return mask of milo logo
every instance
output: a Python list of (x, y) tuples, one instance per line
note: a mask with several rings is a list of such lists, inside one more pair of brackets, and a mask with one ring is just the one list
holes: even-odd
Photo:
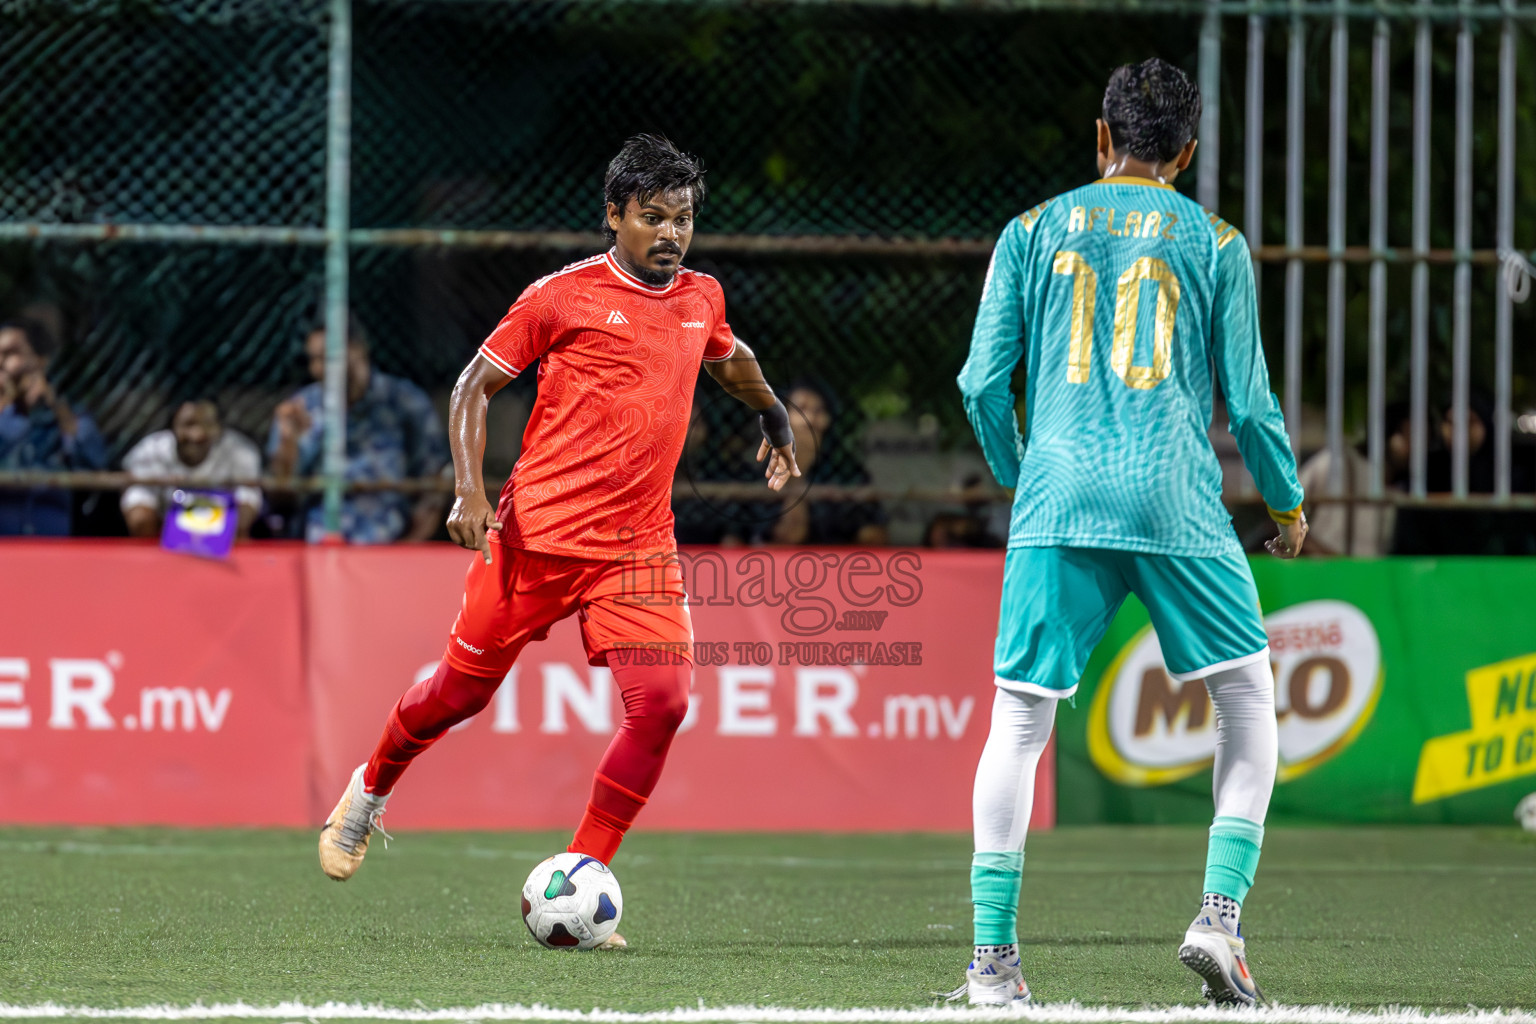
[[(1368, 617), (1353, 605), (1338, 600), (1319, 600), (1288, 607), (1265, 618), (1275, 684), (1279, 742), (1279, 781), (1290, 780), (1316, 767), (1349, 745), (1369, 721), (1379, 696), (1382, 679), (1380, 642)], [(1124, 785), (1159, 786), (1185, 778), (1212, 765), (1216, 740), (1214, 710), (1202, 679), (1179, 683), (1167, 676), (1157, 635), (1149, 626), (1124, 646), (1103, 676), (1093, 697), (1088, 730), (1090, 759), (1105, 776)]]

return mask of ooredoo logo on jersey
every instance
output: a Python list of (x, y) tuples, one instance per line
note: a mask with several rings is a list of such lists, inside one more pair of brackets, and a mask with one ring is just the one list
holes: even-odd
[[(1380, 643), (1370, 619), (1356, 606), (1337, 600), (1316, 600), (1283, 609), (1265, 618), (1276, 688), (1276, 711), (1279, 728), (1279, 782), (1300, 776), (1344, 750), (1370, 721), (1380, 694), (1383, 675)], [(1107, 778), (1125, 785), (1147, 787), (1171, 784), (1211, 766), (1216, 742), (1214, 712), (1203, 680), (1175, 681), (1166, 672), (1158, 638), (1149, 625), (1124, 646), (1105, 673), (1095, 693), (1089, 717), (1088, 748), (1093, 763)]]

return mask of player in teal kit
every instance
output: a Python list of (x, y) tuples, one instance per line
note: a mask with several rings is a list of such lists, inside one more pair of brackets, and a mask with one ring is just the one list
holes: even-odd
[[(961, 995), (975, 1005), (1028, 1002), (1017, 943), (1018, 900), (1036, 765), (1052, 728), (1057, 701), (1074, 693), (1089, 656), (1128, 592), (1145, 602), (1174, 679), (1205, 679), (1216, 713), (1215, 816), (1210, 832), (1202, 908), (1186, 934), (1178, 957), (1205, 980), (1208, 999), (1252, 1005), (1260, 995), (1248, 971), (1237, 918), (1256, 868), (1278, 758), (1273, 683), (1255, 583), (1221, 498), (1221, 470), (1206, 435), (1212, 416), (1213, 376), (1219, 379), (1237, 444), (1280, 531), (1268, 548), (1283, 558), (1298, 554), (1306, 531), (1294, 460), (1264, 362), (1249, 249), (1240, 232), (1172, 189), (1171, 181), (1191, 163), (1201, 103), (1197, 88), (1183, 72), (1156, 58), (1112, 73), (1097, 128), (1100, 180), (1049, 200), (1012, 221), (1001, 234), (986, 281), (968, 359), (959, 378), (967, 412), (997, 480), (1015, 491), (995, 657), (996, 702), (973, 793), (975, 952)], [(1009, 381), (1022, 360), (1026, 376), (1021, 425)]]

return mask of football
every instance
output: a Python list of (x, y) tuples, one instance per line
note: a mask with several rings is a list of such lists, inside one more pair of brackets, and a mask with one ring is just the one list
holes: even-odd
[(591, 950), (614, 934), (622, 913), (622, 897), (619, 884), (607, 866), (589, 856), (566, 852), (546, 859), (533, 869), (522, 890), (521, 908), (524, 921), (535, 940), (549, 949)]
[(1536, 832), (1536, 792), (1532, 792), (1522, 799), (1515, 809), (1515, 817), (1526, 831)]

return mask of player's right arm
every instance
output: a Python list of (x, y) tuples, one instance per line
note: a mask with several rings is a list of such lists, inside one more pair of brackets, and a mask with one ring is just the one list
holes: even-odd
[(1010, 381), (1024, 351), (1023, 343), (1024, 329), (1022, 291), (1025, 275), (1026, 228), (1017, 218), (1004, 229), (994, 251), (975, 322), (969, 355), (958, 379), (968, 417), (988, 463), (1000, 485), (1012, 489), (1017, 483), (1022, 453), (1022, 441)]
[(455, 473), (455, 499), (447, 519), (447, 529), (452, 539), (462, 547), (479, 550), (486, 564), (493, 563), (488, 531), (502, 529), (485, 491), (482, 470), (488, 405), (490, 397), (513, 380), (512, 376), (490, 361), (477, 355), (461, 374), (453, 390), (450, 405), (449, 441)]
[(487, 566), (493, 561), (488, 532), (503, 529), (484, 487), (482, 467), (489, 399), (549, 349), (554, 337), (555, 312), (539, 282), (524, 291), (460, 376), (452, 392), (449, 415), (449, 445), (455, 473), (455, 499), (446, 523), (451, 538), (462, 547), (479, 551)]
[(1259, 328), (1256, 292), (1250, 252), (1242, 235), (1235, 233), (1217, 249), (1217, 275), (1212, 323), (1212, 353), (1230, 417), (1229, 428), (1280, 533), (1265, 546), (1280, 558), (1299, 555), (1308, 528), (1301, 507), (1304, 495), (1297, 476), (1297, 467), (1278, 400), (1271, 391)]

